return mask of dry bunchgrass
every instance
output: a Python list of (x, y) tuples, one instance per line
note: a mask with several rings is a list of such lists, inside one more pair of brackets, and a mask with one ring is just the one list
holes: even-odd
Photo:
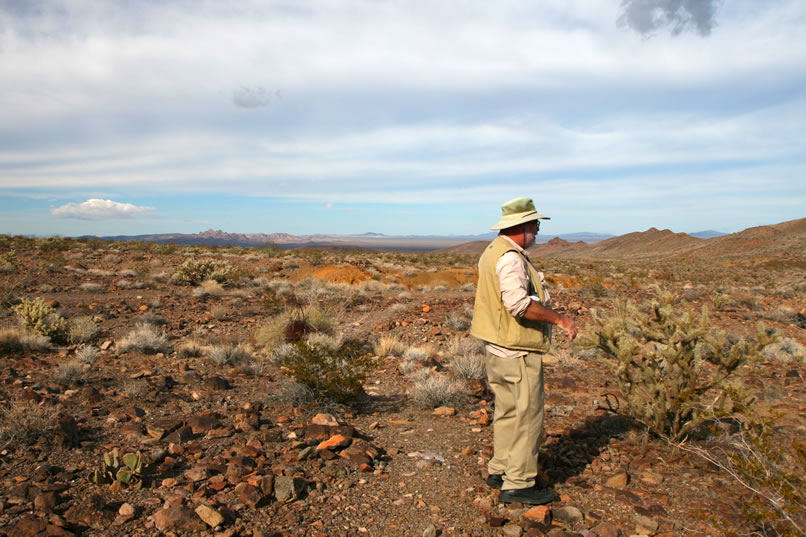
[(285, 343), (286, 329), (290, 318), (288, 314), (284, 312), (269, 319), (259, 326), (254, 336), (256, 344), (270, 350), (284, 343)]
[(233, 365), (238, 365), (253, 360), (254, 358), (249, 350), (245, 347), (239, 344), (222, 344), (212, 346), (208, 353), (211, 360), (218, 366)]
[(0, 331), (0, 354), (6, 354), (15, 352), (30, 351), (43, 351), (50, 348), (50, 343), (47, 337), (37, 334), (32, 334), (21, 328), (2, 328)]
[(463, 381), (448, 376), (431, 373), (432, 374), (424, 375), (420, 379), (413, 381), (410, 391), (410, 398), (415, 405), (422, 408), (433, 408), (443, 406), (452, 406), (459, 405), (465, 402), (468, 396), (467, 388)]
[(769, 345), (763, 349), (761, 354), (765, 359), (783, 362), (806, 362), (806, 347), (791, 338), (782, 338), (777, 341)]
[(90, 282), (85, 282), (79, 286), (82, 291), (90, 293), (98, 293), (104, 290), (101, 284)]
[(118, 349), (122, 352), (127, 352), (133, 350), (146, 354), (166, 353), (170, 350), (167, 339), (158, 328), (150, 324), (141, 322), (119, 342)]
[(193, 296), (197, 297), (208, 296), (222, 296), (226, 294), (226, 291), (220, 283), (214, 280), (206, 280), (201, 282), (201, 284), (193, 290)]
[(445, 321), (445, 325), (452, 329), (456, 331), (467, 331), (470, 327), (470, 323), (468, 319), (461, 315), (459, 315), (452, 313), (447, 316)]
[(392, 356), (398, 356), (406, 350), (405, 344), (401, 341), (400, 337), (394, 334), (385, 334), (379, 338), (374, 347), (374, 354), (381, 357)]
[(91, 346), (81, 345), (76, 351), (76, 360), (86, 364), (92, 364), (98, 356), (98, 350)]
[(179, 356), (184, 358), (193, 357), (198, 357), (202, 355), (202, 346), (198, 343), (194, 341), (189, 341), (182, 344), (177, 350)]
[(53, 373), (53, 379), (56, 383), (67, 386), (74, 386), (84, 384), (86, 380), (89, 366), (77, 358), (60, 364)]
[(38, 405), (31, 403), (14, 403), (0, 409), (0, 449), (15, 449), (29, 446), (42, 437), (48, 438), (53, 432), (57, 423), (55, 411), (51, 407)]
[(90, 316), (81, 316), (72, 319), (69, 321), (68, 332), (68, 340), (74, 344), (86, 343), (91, 341), (98, 335), (98, 327), (97, 325)]
[(450, 367), (453, 374), (458, 378), (470, 380), (482, 379), (486, 377), (486, 361), (484, 356), (476, 354), (470, 354), (468, 355), (458, 355), (453, 357), (450, 361)]
[(390, 312), (398, 314), (407, 311), (408, 307), (406, 305), (399, 303), (395, 303), (390, 306), (389, 310)]

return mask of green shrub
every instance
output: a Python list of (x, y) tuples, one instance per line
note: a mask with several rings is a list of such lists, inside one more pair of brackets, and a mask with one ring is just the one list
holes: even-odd
[(620, 307), (616, 315), (609, 317), (593, 312), (594, 327), (581, 338), (581, 345), (589, 348), (596, 347), (617, 361), (616, 380), (634, 418), (644, 423), (652, 432), (679, 440), (709, 420), (734, 415), (735, 406), (747, 398), (729, 380), (738, 367), (757, 357), (759, 352), (775, 338), (760, 327), (756, 338), (749, 340), (728, 338), (724, 332), (711, 328), (707, 313), (700, 314), (693, 310), (678, 312), (673, 309), (674, 295), (663, 292), (647, 313), (641, 312), (632, 302)]
[(177, 268), (172, 278), (174, 282), (184, 285), (197, 285), (203, 281), (209, 279), (221, 283), (225, 282), (233, 272), (233, 268), (229, 264), (211, 259), (187, 259), (184, 263)]
[(32, 301), (25, 299), (13, 309), (20, 318), (25, 326), (37, 333), (49, 338), (54, 341), (62, 339), (66, 332), (66, 323), (65, 319), (58, 315), (55, 310), (44, 302), (40, 297)]
[(352, 400), (363, 392), (362, 384), (373, 365), (369, 349), (361, 342), (354, 340), (347, 340), (336, 350), (315, 342), (299, 342), (295, 344), (296, 352), (288, 353), (283, 361), (283, 365), (289, 369), (289, 373), (297, 382), (310, 388), (318, 397), (342, 403)]

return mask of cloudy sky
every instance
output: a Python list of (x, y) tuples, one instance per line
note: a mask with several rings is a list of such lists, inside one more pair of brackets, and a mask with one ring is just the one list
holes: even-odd
[(276, 0), (226, 2), (178, 0), (0, 0), (0, 233), (50, 235), (196, 232), (211, 228), (234, 232), (441, 234), (481, 234), (497, 221), (501, 202), (520, 196), (534, 197), (539, 210), (553, 218), (542, 229), (549, 234), (588, 231), (618, 234), (655, 227), (687, 232), (713, 229), (729, 232), (806, 216), (806, 3), (799, 0)]

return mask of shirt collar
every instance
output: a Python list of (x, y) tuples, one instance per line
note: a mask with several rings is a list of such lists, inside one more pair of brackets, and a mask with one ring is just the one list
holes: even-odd
[(513, 245), (519, 252), (524, 253), (525, 251), (523, 248), (510, 238), (508, 236), (504, 235), (498, 235)]

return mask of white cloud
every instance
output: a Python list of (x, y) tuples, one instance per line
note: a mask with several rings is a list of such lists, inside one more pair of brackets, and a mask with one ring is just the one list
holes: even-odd
[(132, 218), (150, 213), (154, 210), (152, 207), (142, 207), (127, 203), (116, 202), (111, 200), (95, 199), (90, 199), (81, 203), (69, 203), (51, 210), (52, 214), (57, 217), (87, 220), (122, 219)]

